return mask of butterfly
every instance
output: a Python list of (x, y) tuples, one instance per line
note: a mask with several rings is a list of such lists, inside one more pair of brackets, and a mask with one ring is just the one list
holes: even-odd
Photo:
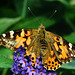
[(59, 68), (62, 64), (62, 63), (66, 63), (71, 61), (73, 57), (74, 59), (75, 57), (75, 46), (74, 46), (70, 43), (64, 39), (60, 36), (56, 35), (53, 33), (45, 30), (45, 27), (41, 24), (38, 29), (25, 29), (10, 31), (7, 33), (2, 34), (0, 37), (0, 45), (2, 45), (7, 48), (12, 49), (10, 50), (16, 51), (19, 47), (19, 46), (23, 45), (21, 46), (24, 47), (26, 50), (26, 55), (31, 55), (32, 66), (34, 66), (36, 59), (37, 58), (41, 55), (42, 57), (42, 63), (47, 70), (55, 70)]

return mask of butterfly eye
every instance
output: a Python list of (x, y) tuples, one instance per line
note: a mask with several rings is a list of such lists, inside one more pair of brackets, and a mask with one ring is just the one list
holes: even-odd
[(44, 30), (46, 28), (42, 27), (41, 26), (41, 30)]
[(45, 30), (45, 27), (41, 24), (39, 27), (40, 30)]

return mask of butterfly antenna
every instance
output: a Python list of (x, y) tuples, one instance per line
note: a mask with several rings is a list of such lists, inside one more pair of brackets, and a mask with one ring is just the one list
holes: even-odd
[(57, 11), (56, 9), (53, 14), (49, 17), (51, 19)]
[(35, 15), (30, 8), (29, 6), (28, 9), (31, 13), (36, 19), (36, 21), (38, 21), (40, 25), (42, 23), (37, 19)]

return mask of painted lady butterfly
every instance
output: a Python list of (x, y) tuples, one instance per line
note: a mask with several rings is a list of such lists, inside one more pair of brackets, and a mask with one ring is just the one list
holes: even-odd
[(32, 66), (35, 64), (36, 57), (39, 57), (41, 54), (42, 58), (42, 62), (45, 68), (47, 68), (49, 70), (55, 70), (63, 64), (61, 63), (66, 63), (71, 61), (72, 58), (75, 58), (75, 47), (70, 43), (65, 40), (60, 36), (54, 34), (48, 31), (46, 31), (44, 26), (42, 25), (40, 25), (38, 29), (24, 29), (20, 30), (10, 31), (8, 33), (4, 34), (3, 33), (0, 37), (0, 45), (2, 45), (7, 48), (12, 49), (14, 51), (16, 51), (19, 47), (21, 44), (24, 48), (25, 46), (26, 52), (27, 55), (31, 55), (32, 61), (33, 61)]

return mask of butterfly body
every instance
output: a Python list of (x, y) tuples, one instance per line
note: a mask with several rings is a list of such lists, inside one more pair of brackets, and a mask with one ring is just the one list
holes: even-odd
[[(42, 58), (42, 63), (47, 70), (55, 70), (62, 65), (62, 63), (70, 62), (72, 58), (75, 58), (75, 47), (70, 43), (65, 40), (60, 36), (54, 34), (48, 31), (46, 31), (44, 26), (42, 25), (40, 25), (38, 29), (26, 29), (11, 31), (5, 34), (2, 34), (0, 37), (0, 45), (2, 45), (7, 48), (12, 49), (14, 51), (16, 51), (19, 47), (21, 44), (24, 48), (25, 46), (26, 52), (27, 55), (31, 55), (31, 61), (33, 62), (32, 65), (33, 67), (35, 64), (36, 58), (38, 58), (41, 54)], [(32, 59), (33, 58), (35, 59)]]

